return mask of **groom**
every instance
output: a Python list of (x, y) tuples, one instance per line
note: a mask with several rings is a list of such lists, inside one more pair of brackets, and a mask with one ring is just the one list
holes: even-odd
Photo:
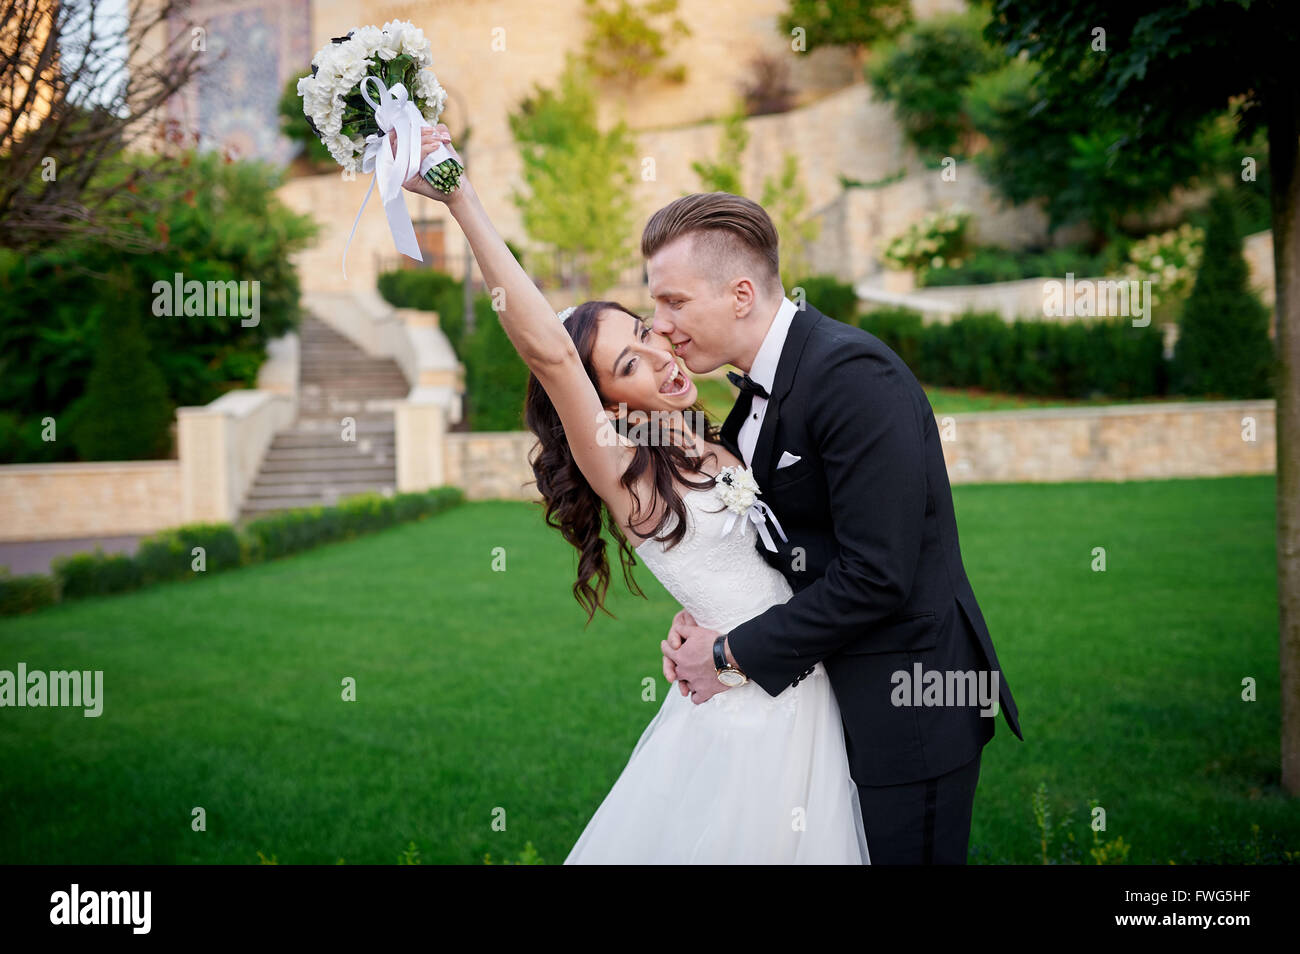
[(898, 356), (873, 335), (786, 299), (779, 275), (776, 232), (766, 211), (752, 201), (723, 192), (679, 198), (650, 217), (642, 237), (656, 332), (667, 336), (690, 371), (701, 374), (729, 364), (747, 373), (734, 379), (742, 390), (721, 431), (723, 444), (749, 467), (788, 540), (772, 531), (777, 554), (755, 546), (790, 582), (794, 596), (724, 634), (700, 627), (684, 609), (674, 620), (664, 646), (665, 674), (698, 704), (746, 678), (774, 697), (799, 682), (822, 661), (840, 706), (851, 774), (857, 786), (873, 864), (965, 863), (982, 747), (992, 738), (999, 705), (1012, 731), (1021, 739), (1017, 711), (961, 560), (951, 492), (933, 412), (922, 388)]

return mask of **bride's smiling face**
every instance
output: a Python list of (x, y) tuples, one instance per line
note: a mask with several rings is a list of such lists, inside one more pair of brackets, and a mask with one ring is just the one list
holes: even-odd
[(679, 365), (667, 338), (654, 332), (648, 324), (634, 316), (608, 308), (598, 318), (596, 334), (590, 359), (598, 378), (598, 386), (609, 407), (617, 412), (620, 403), (630, 411), (677, 411), (689, 409), (698, 398), (697, 389), (690, 377)]

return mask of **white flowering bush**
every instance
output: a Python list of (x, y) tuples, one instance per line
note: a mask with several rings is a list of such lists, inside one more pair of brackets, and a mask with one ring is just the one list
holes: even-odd
[[(422, 30), (408, 22), (393, 20), (380, 27), (363, 26), (331, 41), (312, 59), (312, 75), (298, 80), (297, 90), (303, 101), (303, 111), (314, 130), (337, 163), (352, 174), (360, 171), (367, 137), (381, 134), (373, 112), (359, 86), (367, 76), (376, 76), (390, 91), (400, 85), (428, 123), (436, 123), (445, 106), (447, 94), (429, 68), (432, 63), (431, 47)], [(454, 159), (447, 159), (425, 173), (429, 182), (445, 192), (454, 190), (462, 168)], [(375, 99), (375, 87), (370, 83), (371, 100)]]
[(1134, 243), (1130, 248), (1124, 270), (1125, 278), (1138, 281), (1151, 281), (1151, 307), (1174, 308), (1191, 292), (1202, 258), (1205, 238), (1203, 229), (1184, 223), (1176, 229), (1150, 235)]
[(920, 280), (931, 270), (960, 267), (965, 261), (968, 250), (967, 230), (972, 216), (967, 212), (954, 210), (929, 215), (886, 244), (882, 256), (886, 266), (898, 270), (913, 271)]

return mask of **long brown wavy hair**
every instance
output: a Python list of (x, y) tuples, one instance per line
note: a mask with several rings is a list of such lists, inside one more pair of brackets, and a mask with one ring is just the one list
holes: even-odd
[[(574, 596), (587, 612), (589, 625), (598, 608), (613, 618), (604, 603), (611, 574), (601, 523), (618, 543), (624, 579), (629, 590), (645, 598), (630, 571), (636, 564), (635, 553), (613, 515), (582, 474), (571, 451), (557, 410), (536, 376), (530, 372), (525, 405), (525, 425), (539, 439), (530, 452), (530, 461), (544, 505), (546, 524), (556, 528), (580, 552), (577, 579), (573, 586)], [(694, 481), (686, 474), (700, 474), (705, 458), (717, 458), (714, 452), (687, 454), (678, 440), (635, 441), (635, 435), (650, 429), (619, 427), (617, 420), (614, 425), (637, 444), (630, 464), (620, 478), (620, 484), (632, 494), (633, 504), (630, 525), (638, 527), (652, 515), (661, 499), (665, 505), (659, 519), (645, 537), (659, 539), (670, 548), (677, 545), (686, 533), (685, 505), (676, 485), (706, 490), (714, 484), (712, 475)], [(617, 302), (599, 300), (582, 303), (563, 321), (603, 405), (610, 403), (599, 387), (592, 357), (599, 316), (608, 309), (619, 310), (641, 321), (645, 320)], [(689, 410), (696, 419), (705, 420), (704, 439), (717, 443), (719, 427), (709, 420), (698, 400)], [(645, 472), (651, 472), (651, 498), (644, 507), (636, 488)], [(660, 537), (670, 519), (676, 519), (672, 532)]]

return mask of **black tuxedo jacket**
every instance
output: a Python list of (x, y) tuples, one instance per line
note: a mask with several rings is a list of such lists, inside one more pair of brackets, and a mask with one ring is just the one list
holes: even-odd
[[(899, 705), (902, 672), (910, 679), (937, 670), (947, 687), (958, 673), (996, 674), (1000, 708), (1013, 732), (1021, 739), (1017, 710), (962, 563), (949, 481), (933, 411), (921, 386), (902, 360), (874, 335), (827, 317), (805, 302), (794, 317), (785, 341), (751, 464), (763, 500), (772, 510), (789, 540), (784, 543), (769, 523), (777, 554), (756, 540), (757, 549), (790, 581), (794, 596), (729, 631), (729, 645), (740, 669), (773, 697), (798, 682), (821, 660), (826, 668), (842, 715), (851, 773), (858, 785), (892, 785), (938, 776), (972, 760), (993, 734), (995, 717), (982, 716), (977, 697), (961, 707), (950, 693), (942, 705)], [(722, 444), (743, 461), (736, 439), (752, 402), (743, 392), (722, 428)], [(785, 450), (803, 459), (783, 469), (776, 466)]]

